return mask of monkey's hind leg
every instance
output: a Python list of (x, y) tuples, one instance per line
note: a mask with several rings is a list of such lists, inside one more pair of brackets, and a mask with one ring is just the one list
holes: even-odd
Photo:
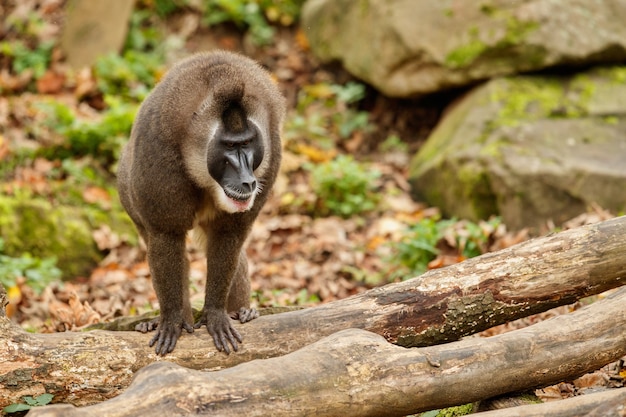
[(248, 260), (243, 249), (240, 253), (237, 269), (232, 281), (227, 302), (227, 310), (231, 318), (238, 320), (242, 323), (245, 323), (259, 317), (259, 312), (255, 309), (250, 307), (250, 298), (251, 292), (250, 285), (250, 281), (248, 273)]

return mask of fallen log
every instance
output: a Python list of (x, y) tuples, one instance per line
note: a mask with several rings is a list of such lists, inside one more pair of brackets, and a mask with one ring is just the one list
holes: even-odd
[(46, 334), (28, 334), (0, 313), (0, 406), (17, 402), (25, 395), (36, 396), (46, 392), (55, 395), (54, 401), (85, 405), (114, 397), (127, 387), (136, 371), (153, 362), (167, 360), (193, 369), (212, 370), (230, 367), (242, 362), (284, 355), (343, 329), (359, 328), (383, 335), (388, 341), (404, 346), (425, 346), (452, 341), (499, 324), (540, 312), (622, 285), (626, 278), (626, 216), (528, 241), (501, 251), (484, 255), (446, 268), (431, 271), (415, 279), (378, 288), (353, 297), (308, 309), (262, 317), (242, 326), (235, 325), (245, 339), (239, 351), (230, 355), (217, 352), (207, 332), (203, 330), (181, 336), (174, 352), (163, 358), (157, 357), (147, 343), (151, 336), (138, 333), (101, 331)]
[(283, 357), (248, 362), (232, 368), (210, 373), (192, 370), (167, 362), (150, 365), (138, 372), (130, 387), (117, 398), (83, 408), (64, 405), (45, 407), (30, 413), (35, 417), (72, 417), (103, 415), (111, 417), (150, 416), (157, 410), (162, 415), (182, 415), (217, 414), (221, 416), (282, 416), (305, 415), (328, 416), (402, 416), (428, 410), (463, 404), (507, 393), (575, 378), (626, 355), (626, 332), (621, 331), (626, 325), (626, 287), (607, 298), (571, 314), (559, 316), (529, 327), (489, 338), (472, 338), (437, 346), (409, 349), (390, 344), (380, 336), (363, 330), (351, 329), (339, 332)]
[(477, 417), (567, 417), (590, 416), (605, 417), (612, 416), (616, 417), (621, 416), (626, 416), (626, 388), (612, 389), (597, 393), (582, 395), (567, 399), (539, 404), (527, 405), (499, 410), (495, 410), (477, 414)]

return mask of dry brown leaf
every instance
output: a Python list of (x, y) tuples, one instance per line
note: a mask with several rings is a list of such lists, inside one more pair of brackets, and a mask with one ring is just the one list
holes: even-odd
[(96, 204), (100, 205), (103, 209), (110, 209), (111, 205), (111, 197), (108, 191), (103, 188), (94, 186), (91, 186), (84, 189), (82, 193), (83, 200), (88, 203), (92, 204)]
[(96, 312), (92, 308), (87, 301), (81, 303), (76, 291), (71, 291), (69, 300), (69, 304), (72, 314), (71, 328), (82, 327), (91, 324), (97, 323), (101, 321), (101, 316)]
[(600, 371), (595, 372), (586, 374), (577, 379), (573, 381), (574, 386), (579, 389), (585, 389), (595, 387), (601, 387), (606, 386), (609, 380), (609, 376), (604, 372)]
[(39, 78), (36, 83), (37, 91), (41, 94), (54, 94), (58, 93), (63, 89), (66, 77), (64, 73), (58, 73), (52, 70), (47, 70), (42, 77)]

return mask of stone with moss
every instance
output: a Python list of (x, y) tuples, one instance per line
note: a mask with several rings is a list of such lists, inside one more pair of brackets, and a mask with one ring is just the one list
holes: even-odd
[(366, 0), (362, 1), (342, 0), (309, 0), (304, 5), (301, 25), (308, 37), (313, 53), (323, 61), (340, 61), (349, 72), (371, 84), (389, 96), (408, 97), (475, 83), (480, 80), (557, 66), (578, 66), (603, 62), (623, 62), (626, 58), (626, 11), (621, 0), (572, 0), (564, 1), (542, 0), (515, 2), (508, 0), (466, 1), (450, 2), (426, 0)]
[(38, 258), (55, 257), (65, 279), (87, 275), (104, 255), (98, 249), (91, 232), (106, 223), (116, 232), (130, 236), (134, 236), (132, 225), (126, 215), (121, 209), (105, 209), (91, 205), (78, 206), (54, 204), (45, 198), (33, 196), (26, 192), (20, 192), (15, 195), (0, 195), (0, 236), (4, 241), (4, 253), (9, 256), (18, 257), (26, 253)]
[(626, 85), (618, 80), (625, 67), (605, 67), (570, 76), (520, 76), (496, 79), (476, 88), (450, 110), (412, 161), (410, 177), (415, 197), (441, 208), (446, 215), (478, 220), (497, 214), (502, 215), (505, 223), (514, 228), (543, 225), (548, 219), (559, 223), (583, 212), (593, 203), (619, 213), (626, 209), (626, 164)]

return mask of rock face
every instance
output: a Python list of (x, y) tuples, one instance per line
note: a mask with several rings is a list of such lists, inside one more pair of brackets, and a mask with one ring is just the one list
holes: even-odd
[(302, 12), (302, 26), (309, 39), (312, 51), (323, 61), (340, 61), (349, 72), (371, 84), (389, 96), (408, 97), (473, 83), (496, 76), (532, 71), (557, 65), (575, 65), (626, 60), (626, 0), (497, 0), (477, 1), (455, 0), (308, 0)]
[(410, 180), (416, 197), (441, 208), (445, 215), (473, 219), (480, 219), (499, 213), (507, 225), (514, 228), (543, 225), (549, 218), (559, 223), (585, 211), (589, 204), (594, 203), (618, 213), (626, 210), (626, 67), (596, 68), (571, 77), (543, 76), (523, 76), (495, 79), (473, 90), (450, 109), (411, 163)]

